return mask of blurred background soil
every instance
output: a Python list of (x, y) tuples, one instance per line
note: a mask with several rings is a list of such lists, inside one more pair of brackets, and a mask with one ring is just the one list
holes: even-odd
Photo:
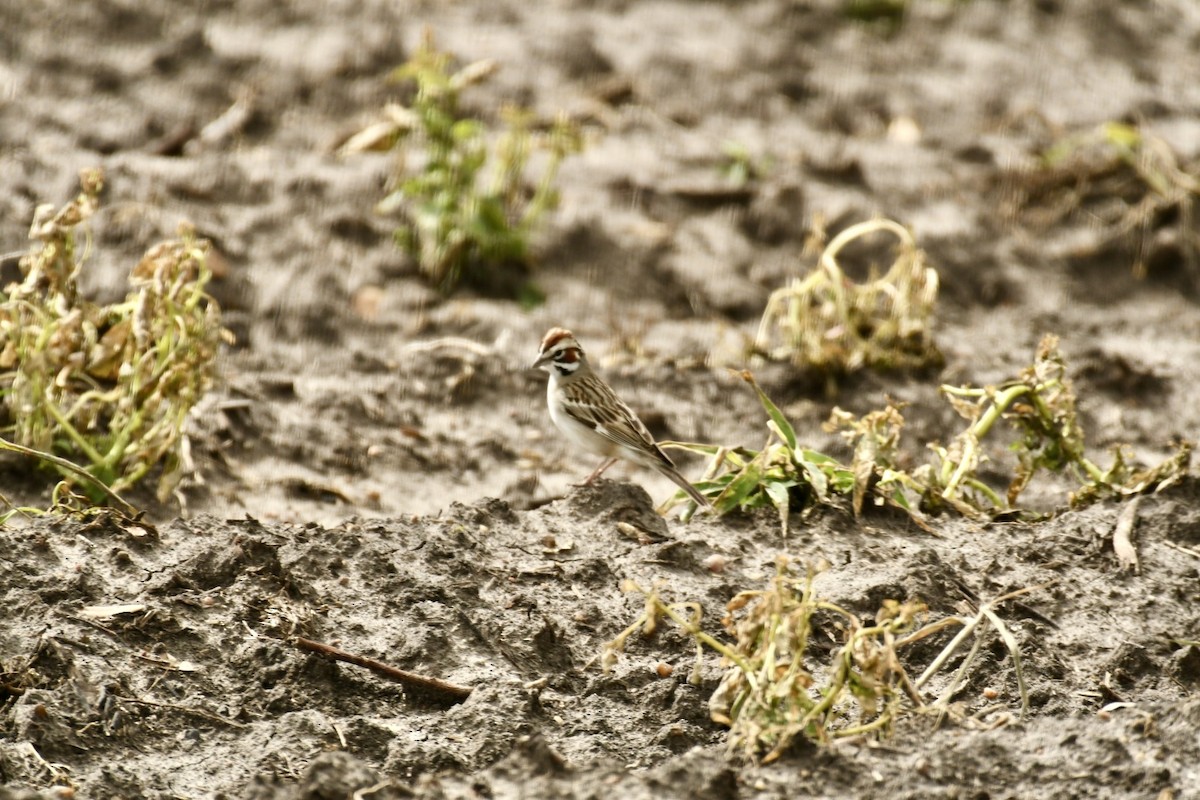
[[(742, 369), (769, 293), (813, 265), (808, 238), (882, 215), (908, 226), (942, 279), (935, 335), (947, 363), (938, 375), (859, 374), (831, 386), (785, 364), (755, 369), (810, 446), (846, 458), (841, 439), (820, 429), (834, 404), (861, 414), (892, 398), (907, 402), (905, 439), (914, 456), (960, 429), (938, 383), (998, 383), (1029, 364), (1043, 334), (1059, 335), (1095, 457), (1120, 443), (1151, 464), (1200, 431), (1200, 267), (1193, 249), (1200, 231), (1188, 200), (1145, 206), (1133, 169), (1046, 169), (1043, 153), (1119, 122), (1155, 136), (1194, 180), (1200, 149), (1200, 8), (1191, 2), (909, 1), (901, 18), (855, 19), (870, 4), (840, 0), (728, 2), (152, 2), (10, 3), (0, 8), (0, 274), (14, 281), (36, 204), (72, 197), (82, 167), (103, 166), (108, 180), (82, 281), (97, 302), (124, 298), (129, 268), (186, 220), (214, 242), (214, 293), (238, 342), (222, 355), (220, 384), (193, 420), (197, 472), (169, 506), (150, 505), (159, 532), (59, 520), (14, 521), (0, 531), (0, 797), (165, 797), (398, 797), (1200, 797), (1200, 515), (1194, 479), (1142, 502), (1138, 527), (1141, 573), (1120, 572), (1108, 540), (1121, 506), (1111, 502), (1037, 523), (978, 524), (939, 518), (936, 538), (893, 515), (854, 518), (829, 509), (795, 522), (786, 540), (772, 514), (679, 524), (652, 510), (674, 487), (661, 477), (623, 466), (586, 491), (570, 486), (595, 465), (555, 436), (544, 409), (544, 374), (526, 369), (550, 325), (573, 328), (609, 380), (661, 438), (760, 446), (765, 435), (759, 402), (727, 368)], [(884, 599), (920, 597), (936, 615), (957, 613), (966, 587), (984, 598), (1057, 579), (1010, 616), (1031, 680), (1032, 714), (1017, 720), (1012, 665), (998, 640), (958, 698), (964, 721), (932, 731), (932, 720), (911, 718), (885, 744), (806, 748), (761, 769), (729, 757), (705, 705), (721, 674), (714, 658), (690, 685), (692, 646), (675, 630), (633, 643), (612, 674), (599, 671), (598, 653), (640, 610), (619, 583), (664, 578), (677, 598), (701, 601), (713, 626), (734, 593), (763, 586), (779, 553), (831, 562), (819, 585), (834, 600), (870, 619)], [(426, 27), (463, 62), (494, 58), (500, 72), (463, 96), (469, 111), (491, 121), (511, 102), (547, 121), (562, 111), (582, 125), (586, 145), (559, 173), (560, 205), (538, 237), (534, 280), (546, 301), (531, 308), (467, 288), (448, 297), (429, 287), (391, 238), (396, 221), (373, 213), (397, 168), (394, 154), (337, 155), (338, 146), (407, 94), (387, 76), (414, 52)], [(475, 688), (469, 700), (450, 707), (289, 646), (296, 633)], [(0, 489), (13, 502), (45, 506), (49, 489), (24, 461), (3, 460)], [(856, 278), (887, 254), (882, 238), (847, 254)], [(1065, 507), (1065, 487), (1049, 480), (1029, 498), (1043, 511)], [(139, 608), (98, 618), (87, 608), (120, 603)]]

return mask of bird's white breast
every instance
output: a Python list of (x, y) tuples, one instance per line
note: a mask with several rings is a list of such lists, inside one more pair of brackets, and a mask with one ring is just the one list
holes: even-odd
[(559, 375), (552, 374), (548, 382), (547, 401), (550, 415), (554, 424), (572, 444), (589, 452), (606, 457), (616, 455), (619, 448), (615, 443), (600, 434), (590, 427), (567, 414), (556, 397), (558, 387)]

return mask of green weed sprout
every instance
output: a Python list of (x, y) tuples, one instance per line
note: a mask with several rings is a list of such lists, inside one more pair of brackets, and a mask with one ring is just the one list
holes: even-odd
[(765, 157), (759, 158), (754, 157), (747, 146), (737, 141), (729, 140), (721, 144), (718, 171), (728, 184), (734, 188), (741, 188), (752, 182), (762, 179), (768, 174), (772, 166), (770, 159)]
[[(917, 627), (927, 608), (920, 601), (885, 601), (872, 624), (815, 593), (814, 578), (825, 566), (806, 565), (803, 576), (797, 578), (785, 557), (778, 558), (776, 575), (765, 590), (740, 592), (728, 603), (723, 637), (702, 630), (703, 608), (697, 603), (668, 603), (661, 597), (661, 584), (647, 589), (627, 580), (623, 590), (644, 596), (644, 608), (637, 620), (606, 645), (600, 661), (606, 671), (613, 667), (633, 633), (651, 636), (662, 618), (671, 620), (695, 641), (697, 656), (690, 680), (698, 682), (705, 648), (720, 655), (724, 676), (709, 702), (711, 719), (729, 727), (728, 749), (750, 760), (766, 764), (780, 757), (799, 738), (822, 744), (850, 736), (886, 737), (901, 716), (933, 710), (939, 722), (950, 709), (950, 701), (975, 662), (988, 626), (995, 629), (1013, 658), (1023, 714), (1029, 708), (1018, 643), (996, 612), (1000, 603), (1031, 590), (1020, 590), (979, 606), (973, 615), (948, 617)], [(899, 656), (905, 647), (957, 624), (962, 629), (913, 682)], [(973, 636), (973, 646), (932, 706), (927, 705), (919, 690), (941, 672), (952, 655)], [(841, 646), (825, 661), (809, 649), (809, 637), (819, 625), (841, 638)]]
[(81, 193), (57, 212), (50, 205), (37, 208), (30, 236), (36, 242), (19, 263), (24, 279), (0, 292), (0, 422), (7, 449), (47, 454), (41, 461), (71, 482), (80, 480), (76, 468), (63, 465), (64, 458), (81, 465), (106, 491), (85, 480), (84, 487), (93, 501), (111, 499), (161, 465), (157, 496), (164, 501), (179, 483), (190, 460), (185, 424), (189, 411), (211, 386), (218, 349), (223, 335), (217, 305), (205, 291), (209, 275), (205, 260), (209, 245), (184, 226), (177, 238), (153, 246), (130, 273), (131, 292), (123, 303), (101, 307), (80, 296), (77, 283), (87, 248), (79, 242), (79, 229), (97, 209), (103, 184), (102, 171), (94, 169), (81, 173)]
[[(931, 322), (939, 285), (937, 271), (927, 266), (909, 231), (894, 221), (881, 219), (853, 225), (831, 240), (821, 254), (817, 269), (772, 293), (761, 320), (755, 342), (755, 351), (775, 360), (785, 360), (830, 377), (863, 369), (918, 369), (941, 366), (943, 358), (932, 339)], [(837, 262), (838, 253), (849, 243), (876, 231), (887, 231), (901, 241), (897, 257), (887, 272), (858, 285), (849, 280)]]
[[(941, 386), (942, 393), (970, 424), (947, 445), (931, 444), (932, 460), (909, 473), (897, 467), (896, 446), (903, 420), (896, 406), (859, 418), (835, 408), (826, 428), (841, 431), (856, 449), (852, 469), (856, 477), (856, 498), (865, 494), (868, 486), (877, 497), (912, 511), (918, 508), (933, 512), (948, 507), (970, 518), (985, 518), (1013, 510), (1023, 490), (1039, 470), (1073, 473), (1081, 485), (1068, 499), (1074, 508), (1108, 496), (1126, 496), (1168, 487), (1186, 475), (1190, 461), (1192, 443), (1180, 442), (1174, 455), (1155, 468), (1134, 471), (1120, 448), (1115, 448), (1112, 463), (1106, 470), (1089, 459), (1085, 452), (1085, 438), (1076, 414), (1076, 401), (1055, 336), (1045, 336), (1040, 344), (1033, 364), (1012, 381), (997, 387)], [(1017, 469), (1004, 497), (978, 477), (978, 468), (985, 459), (982, 443), (1003, 419), (1017, 434), (1010, 447), (1017, 457)]]
[[(820, 502), (829, 502), (833, 495), (849, 493), (854, 485), (853, 473), (829, 456), (800, 445), (793, 426), (757, 383), (749, 371), (742, 371), (739, 376), (753, 387), (767, 415), (768, 436), (763, 448), (757, 451), (741, 447), (734, 448), (687, 442), (662, 442), (663, 447), (683, 450), (705, 456), (709, 459), (705, 479), (694, 484), (698, 490), (711, 499), (716, 513), (723, 515), (732, 511), (774, 506), (779, 513), (783, 534), (787, 535), (794, 491), (799, 491), (804, 507)], [(662, 510), (666, 512), (679, 503), (690, 502), (681, 491), (670, 499)]]
[[(467, 116), (460, 107), (460, 94), (469, 87), (486, 81), (498, 68), (493, 61), (479, 61), (450, 73), (451, 55), (436, 49), (429, 31), (413, 58), (394, 72), (398, 80), (415, 83), (416, 91), (411, 109), (393, 105), (386, 109), (388, 119), (348, 142), (343, 153), (382, 146), (419, 149), (423, 157), (413, 169), (402, 163), (397, 188), (377, 206), (384, 213), (400, 210), (405, 218), (395, 235), (399, 245), (415, 258), (422, 273), (445, 293), (451, 291), (465, 278), (480, 281), (488, 270), (514, 266), (525, 268), (531, 263), (530, 240), (547, 212), (557, 205), (556, 177), (563, 159), (581, 147), (580, 131), (564, 116), (560, 116), (544, 135), (535, 135), (530, 114), (511, 107), (503, 111), (504, 129), (497, 137), (482, 120)], [(540, 150), (547, 156), (531, 194), (523, 177), (533, 152)]]

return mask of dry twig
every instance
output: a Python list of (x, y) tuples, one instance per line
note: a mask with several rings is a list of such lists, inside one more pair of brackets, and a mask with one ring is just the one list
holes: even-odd
[(332, 646), (301, 637), (296, 637), (291, 641), (295, 646), (327, 657), (366, 668), (392, 680), (402, 683), (408, 688), (445, 697), (457, 702), (463, 702), (471, 693), (473, 688), (460, 686), (438, 679), (421, 675), (396, 668), (374, 659), (353, 654)]

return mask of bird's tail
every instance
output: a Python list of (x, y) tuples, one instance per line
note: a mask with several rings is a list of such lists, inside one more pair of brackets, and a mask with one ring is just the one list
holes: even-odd
[(712, 505), (710, 501), (685, 478), (679, 472), (673, 468), (664, 465), (658, 467), (659, 471), (686, 492), (700, 507), (711, 509)]

